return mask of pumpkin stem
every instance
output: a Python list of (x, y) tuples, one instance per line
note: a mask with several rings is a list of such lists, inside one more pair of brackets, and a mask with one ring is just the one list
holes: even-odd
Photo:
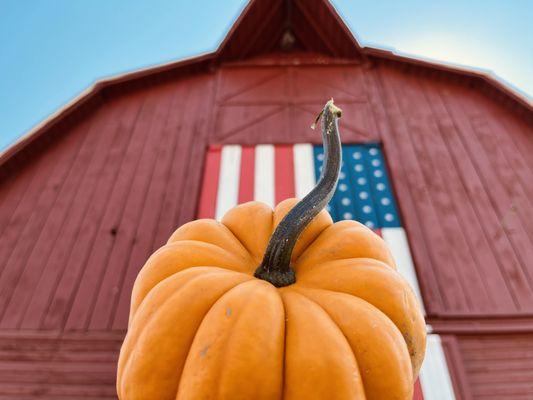
[(322, 118), (322, 135), (325, 157), (321, 176), (317, 184), (281, 221), (272, 235), (269, 242), (262, 262), (255, 272), (256, 277), (267, 281), (278, 287), (288, 286), (296, 281), (294, 270), (290, 266), (292, 252), (299, 236), (306, 227), (321, 210), (326, 206), (333, 196), (338, 181), (341, 164), (341, 145), (338, 127), (338, 119), (341, 115), (341, 110), (333, 104), (333, 98), (326, 103), (324, 108), (318, 116), (312, 127)]

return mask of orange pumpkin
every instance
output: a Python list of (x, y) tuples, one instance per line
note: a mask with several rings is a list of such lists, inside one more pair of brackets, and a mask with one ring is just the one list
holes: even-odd
[(194, 221), (180, 227), (163, 247), (151, 256), (137, 277), (133, 291), (128, 332), (121, 350), (118, 368), (117, 388), (119, 399), (377, 399), (411, 399), (415, 380), (424, 357), (425, 347), (425, 323), (414, 293), (397, 271), (389, 250), (381, 238), (362, 224), (351, 220), (335, 223), (323, 208), (334, 193), (340, 169), (340, 142), (337, 123), (340, 111), (330, 100), (322, 112), (322, 127), (326, 156), (323, 175), (314, 190), (301, 201), (290, 199), (282, 202), (273, 210), (263, 203), (251, 202), (238, 206), (226, 213), (221, 222), (208, 219)]

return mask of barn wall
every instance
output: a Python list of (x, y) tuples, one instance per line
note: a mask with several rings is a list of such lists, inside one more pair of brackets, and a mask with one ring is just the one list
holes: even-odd
[(1, 264), (0, 287), (0, 329), (95, 330), (124, 329), (132, 282), (140, 265), (154, 248), (159, 247), (175, 226), (193, 218), (195, 210), (197, 183), (200, 178), (210, 94), (209, 76), (199, 76), (185, 81), (151, 87), (109, 100), (92, 115), (86, 118), (43, 154), (35, 155), (34, 161), (0, 188), (2, 240), (0, 244)]
[(533, 160), (531, 156), (532, 130), (496, 104), (463, 86), (442, 82), (388, 67), (382, 67), (369, 74), (368, 86), (373, 92), (377, 120), (381, 123), (380, 129), (412, 245), (429, 314), (448, 317), (514, 315), (531, 315), (533, 311), (533, 272), (531, 263), (533, 259), (533, 209), (532, 204)]
[[(108, 98), (102, 106), (79, 122), (0, 185), (0, 313), (1, 365), (19, 365), (21, 382), (35, 379), (33, 351), (44, 342), (40, 356), (45, 374), (42, 385), (23, 387), (1, 377), (0, 396), (43, 392), (54, 398), (57, 389), (99, 398), (113, 395), (114, 364), (120, 339), (126, 327), (130, 292), (135, 276), (149, 254), (165, 242), (172, 229), (194, 218), (207, 144), (238, 144), (320, 142), (320, 134), (308, 128), (326, 99), (333, 97), (345, 112), (341, 121), (343, 142), (382, 142), (412, 250), (429, 319), (441, 328), (449, 321), (463, 321), (462, 333), (496, 317), (512, 333), (514, 316), (533, 323), (533, 222), (533, 128), (496, 103), (460, 83), (454, 83), (377, 62), (372, 66), (355, 64), (319, 65), (283, 61), (267, 67), (264, 63), (228, 64), (211, 73), (195, 75)], [(463, 382), (461, 398), (489, 398), (478, 390), (491, 375), (475, 369), (469, 361), (476, 343), (447, 329), (448, 335), (466, 355), (462, 359), (456, 350), (454, 383)], [(80, 334), (102, 348), (101, 355), (74, 354), (70, 346)], [(76, 371), (96, 371), (90, 383)], [(55, 384), (66, 376), (74, 383), (64, 388)], [(500, 334), (501, 343), (511, 343), (514, 337)]]

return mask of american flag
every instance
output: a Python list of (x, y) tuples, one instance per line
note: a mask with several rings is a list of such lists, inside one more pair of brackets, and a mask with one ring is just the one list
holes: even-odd
[[(241, 203), (254, 200), (261, 201), (273, 207), (282, 200), (291, 197), (303, 198), (315, 185), (320, 176), (324, 157), (322, 146), (309, 144), (279, 145), (262, 144), (254, 146), (226, 145), (210, 147), (207, 152), (197, 218), (215, 218), (220, 220), (226, 211)], [(353, 219), (365, 224), (381, 236), (387, 243), (397, 263), (399, 271), (410, 284), (423, 306), (423, 300), (420, 294), (418, 282), (406, 234), (402, 226), (397, 204), (389, 178), (382, 149), (379, 143), (344, 145), (342, 156), (343, 161), (337, 189), (327, 208), (334, 221)], [(414, 400), (454, 400), (455, 396), (446, 360), (439, 335), (429, 333), (426, 357), (415, 386)]]

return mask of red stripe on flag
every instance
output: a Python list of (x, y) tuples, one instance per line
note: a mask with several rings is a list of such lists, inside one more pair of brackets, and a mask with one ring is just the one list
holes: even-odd
[(373, 229), (372, 229), (378, 236), (383, 237), (382, 234), (381, 229), (379, 228), (375, 228)]
[(221, 146), (213, 146), (208, 149), (206, 156), (203, 179), (201, 193), (198, 210), (197, 218), (215, 218), (216, 203), (218, 188), (220, 167), (221, 155)]
[(243, 145), (241, 155), (240, 178), (239, 185), (238, 204), (243, 203), (251, 201), (254, 199), (254, 185), (255, 147), (248, 146), (244, 147)]
[(295, 181), (294, 170), (293, 147), (292, 145), (275, 145), (275, 203), (277, 204), (285, 199), (295, 197)]
[(424, 400), (424, 398), (421, 386), (419, 379), (417, 379), (415, 383), (414, 389), (413, 400)]

